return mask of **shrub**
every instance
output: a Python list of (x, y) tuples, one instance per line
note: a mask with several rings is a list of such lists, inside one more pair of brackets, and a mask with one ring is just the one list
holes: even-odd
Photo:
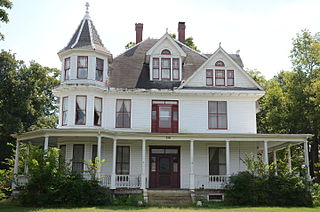
[(143, 205), (145, 204), (144, 201), (143, 195), (141, 194), (118, 194), (117, 196), (116, 194), (114, 201), (113, 200), (113, 205), (122, 206), (139, 206), (138, 203), (140, 200), (143, 204)]
[(320, 205), (320, 184), (314, 183), (316, 184), (313, 184), (312, 192), (313, 206), (315, 207), (319, 207)]

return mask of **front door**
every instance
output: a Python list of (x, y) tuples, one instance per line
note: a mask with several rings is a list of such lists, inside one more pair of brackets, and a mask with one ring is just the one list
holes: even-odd
[(150, 167), (149, 178), (150, 176), (149, 185), (150, 188), (180, 188), (180, 147), (170, 147), (159, 146), (155, 147), (150, 147)]

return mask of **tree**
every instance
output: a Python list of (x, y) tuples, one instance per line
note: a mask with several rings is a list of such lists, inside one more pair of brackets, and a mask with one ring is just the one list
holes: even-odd
[(125, 49), (127, 49), (132, 48), (135, 44), (136, 46), (136, 43), (131, 41), (127, 44), (126, 43)]
[[(57, 120), (56, 113), (57, 107), (55, 106), (56, 100), (52, 92), (53, 88), (59, 85), (59, 79), (58, 81), (59, 70), (41, 66), (33, 60), (28, 67), (22, 60), (16, 60), (15, 55), (10, 52), (1, 50), (0, 55), (0, 147), (1, 151), (0, 158), (0, 162), (12, 155), (12, 146), (6, 143), (14, 143), (14, 140), (10, 134), (24, 132), (46, 127), (51, 128), (56, 126)], [(0, 168), (6, 168), (6, 166), (0, 163)]]
[[(6, 23), (10, 22), (9, 21), (8, 13), (6, 12), (5, 8), (7, 9), (11, 9), (13, 4), (12, 3), (10, 0), (0, 0), (0, 21)], [(4, 36), (0, 31), (0, 40), (4, 40)]]

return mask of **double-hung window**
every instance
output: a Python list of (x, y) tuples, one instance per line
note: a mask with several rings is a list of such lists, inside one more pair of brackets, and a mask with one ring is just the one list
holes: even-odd
[(130, 128), (131, 126), (131, 100), (125, 99), (117, 99), (116, 106), (116, 127), (119, 128)]
[(227, 86), (234, 86), (234, 70), (227, 70)]
[(104, 64), (104, 60), (99, 58), (96, 58), (96, 74), (95, 79), (98, 81), (103, 81), (103, 74)]
[(97, 145), (93, 144), (92, 147), (92, 156), (91, 154), (92, 158), (91, 156), (92, 163), (93, 161), (94, 163), (97, 156)]
[(153, 65), (152, 69), (153, 67), (153, 73), (152, 71), (153, 76), (153, 80), (159, 80), (159, 58), (153, 58)]
[(213, 86), (213, 69), (207, 69), (206, 72), (206, 85), (209, 86)]
[(179, 80), (179, 69), (180, 65), (179, 62), (179, 58), (173, 58), (172, 61), (172, 70), (173, 80)]
[(73, 144), (73, 150), (72, 167), (72, 172), (80, 174), (82, 174), (84, 169), (84, 144)]
[(68, 119), (68, 97), (63, 97), (62, 102), (62, 125), (64, 125), (62, 126), (67, 125)]
[(218, 86), (225, 86), (225, 70), (216, 69), (215, 72), (215, 85)]
[(76, 106), (75, 123), (77, 125), (85, 125), (86, 123), (86, 96), (76, 96)]
[(164, 80), (170, 80), (171, 78), (171, 59), (169, 58), (161, 58), (161, 78)]
[(209, 101), (208, 104), (208, 128), (211, 129), (227, 129), (227, 102), (225, 101)]
[(66, 58), (65, 57), (64, 64), (64, 80), (69, 80), (70, 68), (70, 57)]
[(117, 146), (116, 161), (116, 174), (119, 175), (128, 175), (130, 171), (130, 146)]
[(209, 175), (225, 175), (226, 173), (226, 151), (225, 147), (209, 147)]
[(94, 125), (99, 126), (101, 126), (102, 112), (102, 98), (98, 97), (95, 97), (94, 102)]
[(78, 56), (77, 61), (77, 78), (80, 79), (87, 79), (88, 75), (88, 57), (86, 56)]

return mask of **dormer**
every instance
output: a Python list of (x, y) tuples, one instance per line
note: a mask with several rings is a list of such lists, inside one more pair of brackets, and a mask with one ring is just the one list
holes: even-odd
[(150, 81), (181, 81), (183, 72), (182, 71), (182, 65), (186, 56), (186, 54), (179, 46), (173, 38), (166, 32), (165, 35), (146, 53), (147, 63), (149, 63), (149, 71)]
[(61, 69), (62, 69), (61, 78), (61, 84), (84, 83), (97, 84), (104, 85), (108, 78), (108, 65), (112, 60), (112, 54), (105, 48), (91, 19), (89, 15), (88, 8), (87, 4), (87, 10), (85, 15), (66, 47), (59, 51), (58, 54), (62, 64)]

